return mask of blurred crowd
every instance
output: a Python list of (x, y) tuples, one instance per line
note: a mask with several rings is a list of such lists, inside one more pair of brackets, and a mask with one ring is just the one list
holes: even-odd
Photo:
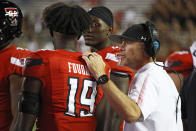
[(161, 33), (160, 36), (160, 40), (162, 44), (166, 49), (161, 51), (165, 51), (162, 53), (169, 54), (176, 50), (188, 49), (188, 48), (196, 38), (196, 30), (195, 32), (196, 26), (196, 8), (194, 7), (196, 3), (196, 0), (156, 0), (149, 10), (145, 12), (145, 16), (149, 19), (153, 21), (159, 29)]
[[(147, 11), (146, 9), (142, 14), (138, 14), (137, 11), (138, 10), (134, 5), (128, 6), (126, 8), (113, 11), (113, 14), (115, 19), (115, 23), (114, 34), (119, 34), (123, 32), (126, 28), (136, 23), (143, 22), (147, 19), (151, 20), (158, 28), (160, 32), (161, 49), (158, 55), (158, 60), (164, 61), (167, 56), (173, 52), (177, 50), (187, 50), (194, 40), (196, 40), (196, 8), (193, 6), (196, 5), (196, 0), (155, 0)], [(39, 10), (38, 12), (34, 11), (35, 13), (30, 15), (28, 11), (24, 11), (24, 19), (23, 36), (18, 43), (20, 47), (21, 46), (33, 50), (41, 49), (39, 48), (53, 49), (53, 48), (48, 32), (42, 23), (41, 17), (41, 13)], [(87, 10), (94, 6), (100, 5), (104, 5), (104, 0), (72, 0), (71, 3), (75, 2), (75, 3), (79, 4)], [(83, 39), (80, 40), (81, 44), (77, 49), (83, 52), (89, 48), (84, 46)]]

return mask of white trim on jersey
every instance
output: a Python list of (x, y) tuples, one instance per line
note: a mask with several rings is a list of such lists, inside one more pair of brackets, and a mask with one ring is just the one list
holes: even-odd
[(105, 59), (114, 60), (112, 61), (118, 62), (119, 62), (119, 61), (115, 54), (109, 53), (107, 53)]
[(25, 60), (27, 59), (23, 58), (19, 59), (14, 57), (11, 57), (10, 62), (10, 63), (18, 66), (23, 67), (25, 66)]

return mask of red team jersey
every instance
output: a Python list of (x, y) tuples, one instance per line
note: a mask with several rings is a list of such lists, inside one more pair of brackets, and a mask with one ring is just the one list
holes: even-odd
[(131, 82), (134, 77), (134, 73), (135, 74), (133, 70), (130, 68), (126, 66), (121, 66), (120, 63), (120, 57), (119, 59), (120, 53), (120, 46), (118, 45), (112, 45), (114, 46), (110, 46), (103, 49), (97, 52), (100, 56), (101, 55), (104, 60), (105, 61), (109, 64), (111, 68), (111, 72), (117, 72), (121, 74), (123, 74), (124, 73), (129, 75), (130, 76), (129, 85), (130, 87)]
[(94, 131), (96, 128), (97, 122), (94, 115), (97, 104), (101, 101), (103, 94), (101, 88), (97, 86), (97, 84), (95, 80), (90, 74), (85, 63), (81, 57), (82, 53), (71, 52), (63, 50), (59, 50), (53, 51), (45, 50), (47, 51), (38, 51), (31, 55), (27, 62), (27, 66), (25, 67), (24, 76), (37, 78), (41, 80), (43, 85), (41, 89), (41, 112), (38, 118), (38, 122), (37, 124), (38, 130), (47, 131), (56, 131), (54, 130), (63, 131)]
[(118, 56), (119, 53), (120, 55), (120, 46), (118, 45), (112, 45), (114, 46), (110, 46), (98, 51), (97, 53), (102, 56), (103, 59), (112, 67), (112, 66), (116, 66), (119, 65), (119, 60), (117, 56)]
[[(101, 55), (104, 60), (109, 64), (111, 68), (111, 72), (115, 72), (124, 73), (128, 74), (130, 76), (129, 85), (130, 86), (132, 80), (133, 80), (135, 72), (134, 74), (134, 72), (131, 68), (124, 66), (120, 66), (120, 57), (119, 59), (120, 51), (120, 46), (118, 45), (112, 45), (114, 46), (110, 46), (103, 49), (97, 52), (100, 56)], [(122, 121), (120, 128), (120, 131), (123, 131), (123, 126), (124, 122)]]
[(132, 80), (134, 75), (134, 71), (130, 68), (125, 66), (120, 66), (120, 58), (118, 57), (120, 54), (120, 46), (118, 45), (112, 45), (114, 46), (110, 46), (103, 49), (97, 52), (100, 56), (101, 55), (104, 60), (110, 65), (111, 69), (111, 71), (115, 72), (119, 72), (126, 73), (130, 75), (130, 83)]
[(27, 54), (29, 54), (30, 51), (26, 50), (27, 49), (18, 48), (14, 46), (10, 46), (10, 47), (4, 49), (0, 51), (0, 61), (1, 59), (0, 66), (0, 131), (8, 131), (12, 120), (11, 108), (10, 97), (9, 85), (8, 76), (12, 74), (17, 74), (22, 75), (22, 69), (24, 65), (24, 62), (22, 58), (25, 58)]

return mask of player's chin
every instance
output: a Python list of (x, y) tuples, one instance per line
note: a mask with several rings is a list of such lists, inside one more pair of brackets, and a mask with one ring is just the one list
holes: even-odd
[(85, 45), (90, 46), (92, 46), (96, 45), (97, 42), (92, 40), (85, 40)]

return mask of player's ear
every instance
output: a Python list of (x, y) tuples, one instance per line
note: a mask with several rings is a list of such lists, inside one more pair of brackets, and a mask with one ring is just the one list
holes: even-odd
[(108, 30), (110, 33), (111, 35), (113, 31), (113, 27), (110, 26)]
[(112, 34), (113, 30), (113, 27), (109, 26), (108, 27), (107, 31), (108, 30), (107, 36), (108, 34), (108, 36)]

